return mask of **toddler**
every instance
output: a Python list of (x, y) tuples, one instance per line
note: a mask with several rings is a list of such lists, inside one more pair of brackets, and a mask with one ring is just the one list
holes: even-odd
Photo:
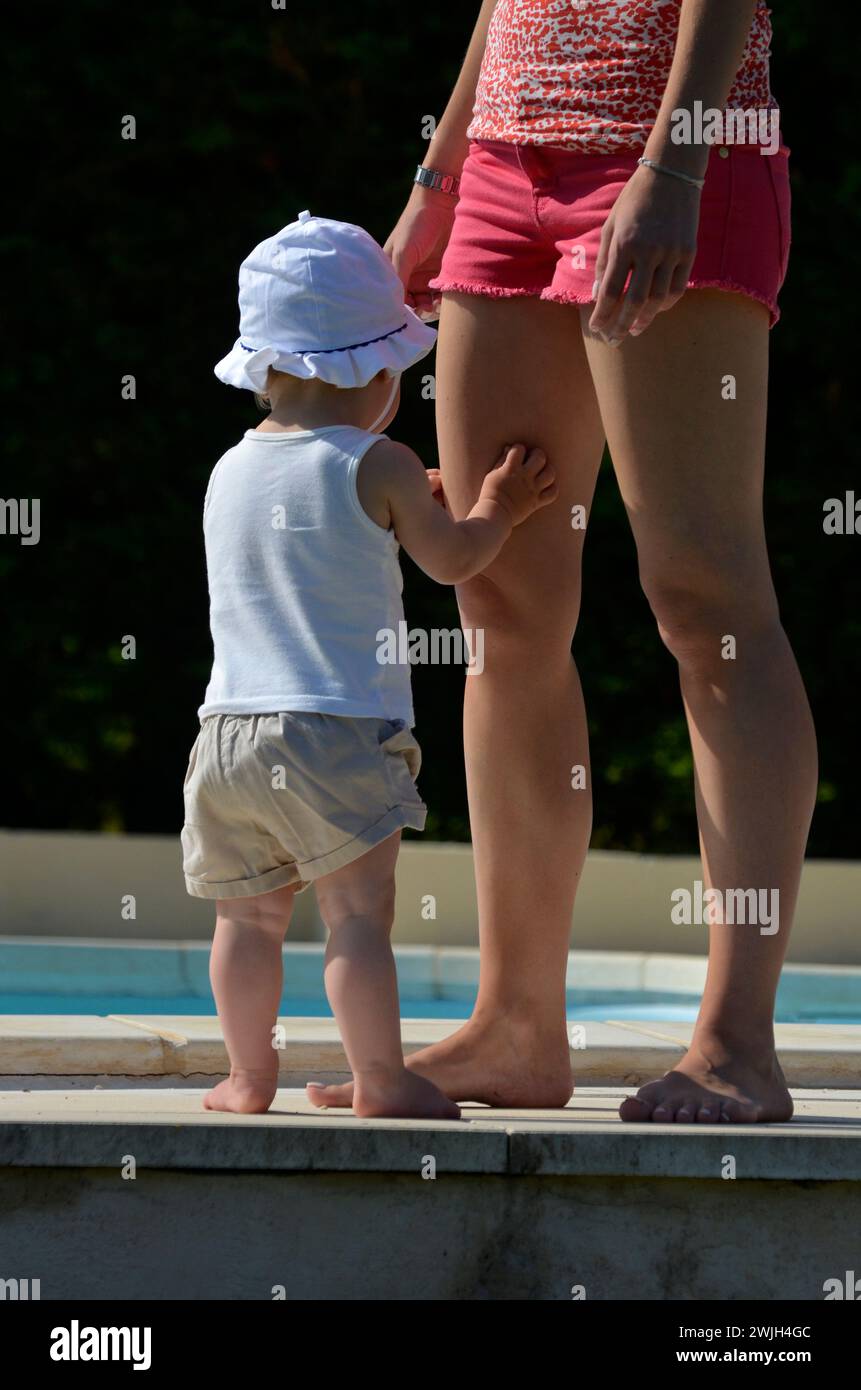
[(247, 1113), (268, 1110), (276, 1092), (279, 1059), (272, 1042), (282, 987), (282, 945), (295, 895), (313, 883), (328, 934), (324, 982), (353, 1076), (356, 1115), (459, 1118), (459, 1110), (429, 1081), (404, 1068), (396, 975), (390, 942), (396, 862), (402, 827), (423, 828), (426, 811), (415, 784), (421, 754), (414, 736), (409, 666), (377, 661), (380, 630), (398, 631), (403, 617), (399, 545), (438, 583), (457, 584), (486, 569), (517, 524), (557, 496), (554, 476), (542, 453), (511, 446), (488, 472), (473, 511), (457, 523), (443, 506), (438, 474), (427, 472), (413, 451), (380, 433), (397, 413), (400, 372), (429, 353), (436, 334), (404, 305), (402, 286), (381, 247), (361, 228), (306, 213), (255, 248), (240, 269), (240, 338), (214, 371), (222, 381), (266, 397), (270, 413), (215, 464), (203, 505), (214, 661), (184, 784), (183, 868), (188, 892), (217, 903), (210, 975), (230, 1062), (230, 1076), (206, 1095), (206, 1108)]

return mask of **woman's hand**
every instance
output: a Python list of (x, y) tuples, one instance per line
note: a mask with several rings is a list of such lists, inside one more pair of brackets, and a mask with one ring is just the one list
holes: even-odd
[(596, 268), (596, 302), (589, 326), (591, 331), (616, 347), (629, 332), (633, 337), (643, 333), (658, 313), (671, 308), (685, 291), (695, 256), (700, 206), (700, 191), (696, 186), (640, 165), (620, 194), (604, 226)]
[(450, 195), (415, 186), (402, 214), (384, 248), (404, 286), (406, 303), (424, 318), (438, 317), (440, 294), (429, 289), (428, 282), (439, 273), (442, 256), (451, 234), (456, 199)]

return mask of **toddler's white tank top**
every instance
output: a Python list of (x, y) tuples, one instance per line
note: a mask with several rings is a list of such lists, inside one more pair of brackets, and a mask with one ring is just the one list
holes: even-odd
[(403, 621), (402, 580), (395, 534), (378, 526), (363, 510), (355, 488), (359, 464), (366, 451), (383, 436), (350, 426), (333, 426), (311, 431), (268, 433), (251, 430), (219, 460), (211, 476), (204, 505), (204, 530), (214, 658), (211, 676), (199, 714), (304, 711), (414, 722), (409, 665), (378, 660), (378, 653), (392, 652), (384, 634), (400, 632)]

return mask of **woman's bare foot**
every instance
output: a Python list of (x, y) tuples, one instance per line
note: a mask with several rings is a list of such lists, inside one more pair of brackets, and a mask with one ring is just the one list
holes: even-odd
[[(407, 1070), (431, 1081), (451, 1100), (476, 1102), (503, 1108), (563, 1108), (573, 1093), (568, 1041), (564, 1026), (539, 1036), (531, 1022), (522, 1023), (500, 1015), (485, 1021), (473, 1017), (452, 1035), (407, 1057)], [(353, 1082), (314, 1088), (313, 1104), (323, 1106), (351, 1106), (353, 1102)]]
[(242, 1113), (262, 1113), (267, 1112), (277, 1091), (277, 1077), (271, 1080), (260, 1076), (232, 1075), (220, 1083), (205, 1095), (202, 1106), (209, 1110)]
[[(350, 1083), (350, 1104), (358, 1117), (396, 1118), (421, 1118), (459, 1120), (461, 1116), (458, 1107), (427, 1079), (410, 1072), (404, 1068), (399, 1073), (365, 1078), (355, 1084)], [(326, 1108), (331, 1102), (320, 1095), (333, 1088), (308, 1083), (306, 1093), (311, 1103), (320, 1108)]]
[(620, 1119), (629, 1122), (682, 1123), (759, 1123), (787, 1121), (793, 1114), (793, 1103), (772, 1044), (756, 1049), (749, 1045), (731, 1044), (713, 1034), (695, 1036), (687, 1053), (676, 1067), (659, 1080), (649, 1083), (623, 1102), (620, 1108)]

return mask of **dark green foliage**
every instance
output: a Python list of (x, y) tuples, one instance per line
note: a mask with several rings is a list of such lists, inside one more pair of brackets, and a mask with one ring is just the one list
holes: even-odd
[[(0, 536), (5, 622), (5, 825), (173, 833), (181, 822), (181, 782), (210, 662), (200, 515), (205, 484), (215, 459), (255, 417), (251, 398), (217, 383), (211, 367), (236, 336), (235, 274), (242, 255), (303, 208), (361, 223), (383, 241), (399, 212), (422, 151), (421, 118), (440, 112), (459, 65), (478, 5), (295, 3), (278, 12), (265, 0), (117, 4), (81, 0), (23, 11), (5, 37), (8, 182), (16, 181), (2, 240), (7, 297), (4, 497), (41, 497), (42, 543), (29, 548)], [(861, 167), (855, 141), (858, 46), (855, 6), (839, 6), (837, 22), (803, 0), (775, 3), (774, 85), (793, 152), (794, 248), (773, 355), (766, 518), (782, 608), (813, 702), (821, 740), (823, 789), (811, 847), (816, 855), (858, 856), (859, 537), (824, 537), (822, 502), (861, 484), (854, 332)], [(611, 473), (604, 466), (587, 546), (584, 611), (576, 649), (591, 714), (596, 845), (678, 852), (695, 847), (689, 752), (673, 662), (661, 646), (637, 582), (633, 546)], [(463, 839), (468, 832), (460, 740), (461, 675), (446, 668), (416, 668), (415, 687), (430, 835)], [(421, 399), (421, 367), (404, 379), (404, 403), (394, 433), (434, 464), (433, 404)], [(412, 625), (451, 626), (456, 620), (455, 601), (405, 562), (407, 614)], [(137, 378), (137, 401), (121, 401), (119, 380), (128, 372)], [(121, 117), (136, 116), (137, 141), (120, 139)], [(126, 633), (137, 638), (137, 660), (118, 657)]]

